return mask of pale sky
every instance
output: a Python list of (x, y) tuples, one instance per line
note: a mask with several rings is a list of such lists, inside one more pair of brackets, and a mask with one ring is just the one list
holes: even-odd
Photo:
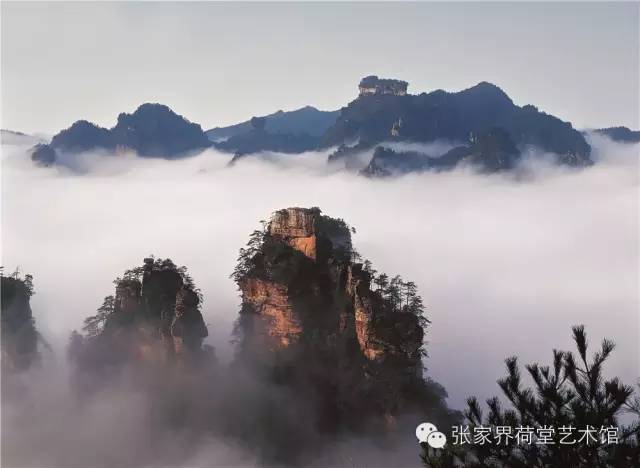
[(407, 80), (411, 94), (440, 88), (454, 92), (484, 80), (500, 85), (519, 106), (530, 103), (571, 123), (578, 128), (623, 125), (639, 128), (639, 6), (633, 3), (277, 3), (2, 3), (2, 128), (52, 134), (82, 118), (111, 128), (120, 112), (131, 112), (142, 102), (161, 102), (207, 129), (284, 109), (289, 110), (309, 104), (328, 111), (341, 108), (356, 96), (358, 79), (370, 74)]

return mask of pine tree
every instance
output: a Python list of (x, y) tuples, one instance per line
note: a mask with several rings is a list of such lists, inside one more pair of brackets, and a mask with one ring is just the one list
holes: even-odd
[(389, 279), (387, 274), (383, 273), (378, 276), (378, 277), (374, 279), (374, 283), (375, 283), (379, 291), (384, 295), (386, 294), (386, 291), (389, 285)]
[(31, 296), (35, 294), (34, 290), (33, 281), (33, 276), (30, 274), (26, 274), (24, 278), (24, 284), (27, 289), (29, 296)]
[(411, 302), (415, 300), (417, 294), (417, 287), (415, 283), (411, 281), (407, 281), (409, 282), (403, 283), (403, 294), (405, 301), (404, 306), (405, 310), (409, 310)]
[(397, 275), (392, 278), (386, 291), (387, 297), (394, 311), (400, 308), (402, 304), (402, 292), (404, 283), (399, 275)]
[(424, 312), (424, 305), (422, 299), (419, 295), (416, 295), (411, 298), (408, 306), (407, 311), (419, 317), (423, 318)]
[[(620, 416), (627, 411), (640, 417), (640, 398), (632, 399), (633, 389), (616, 378), (605, 380), (603, 366), (615, 347), (611, 340), (603, 340), (599, 350), (589, 358), (587, 338), (583, 326), (575, 326), (573, 330), (573, 339), (577, 348), (577, 353), (554, 350), (552, 366), (542, 366), (536, 363), (524, 366), (535, 384), (533, 388), (524, 387), (517, 358), (512, 356), (506, 360), (507, 376), (497, 382), (512, 408), (503, 409), (500, 400), (495, 397), (487, 400), (488, 413), (486, 417), (476, 397), (469, 398), (465, 424), (473, 435), (478, 427), (489, 428), (492, 435), (496, 435), (496, 427), (510, 427), (513, 431), (513, 439), (503, 444), (485, 444), (455, 445), (435, 453), (424, 450), (422, 457), (425, 465), (431, 468), (442, 467), (493, 467), (610, 468), (640, 466), (640, 418), (627, 426), (620, 425)], [(518, 438), (526, 428), (540, 429), (545, 427), (554, 429), (550, 436), (551, 443), (542, 444), (534, 435), (533, 443), (518, 443)], [(584, 438), (590, 428), (594, 428), (597, 434)], [(611, 436), (614, 431), (617, 443), (605, 438)], [(601, 432), (601, 428), (607, 428), (607, 434)]]
[(262, 230), (254, 230), (250, 236), (246, 246), (240, 249), (236, 264), (232, 273), (230, 276), (236, 283), (250, 271), (253, 266), (254, 259), (257, 253), (259, 253), (264, 241), (267, 225), (265, 221), (261, 221), (262, 226)]
[(111, 295), (105, 297), (103, 303), (97, 311), (96, 315), (88, 317), (84, 320), (83, 330), (86, 334), (88, 338), (94, 338), (100, 335), (104, 329), (104, 325), (108, 319), (113, 313), (115, 309), (115, 297)]

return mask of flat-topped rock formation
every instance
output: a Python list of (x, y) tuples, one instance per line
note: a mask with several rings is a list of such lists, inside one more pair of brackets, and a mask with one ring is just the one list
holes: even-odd
[[(386, 427), (396, 416), (409, 407), (424, 404), (428, 386), (423, 378), (422, 363), (425, 319), (422, 303), (414, 284), (397, 276), (389, 280), (387, 275), (376, 275), (369, 262), (359, 263), (351, 242), (351, 230), (344, 221), (323, 215), (319, 209), (294, 207), (276, 211), (262, 230), (255, 231), (246, 249), (242, 249), (238, 266), (233, 275), (241, 290), (242, 308), (237, 325), (239, 360), (280, 376), (293, 389), (312, 385), (316, 388), (308, 398), (320, 398), (324, 410), (318, 417), (322, 424), (355, 427), (367, 420), (373, 420)], [(392, 399), (385, 397), (390, 391), (395, 395)]]

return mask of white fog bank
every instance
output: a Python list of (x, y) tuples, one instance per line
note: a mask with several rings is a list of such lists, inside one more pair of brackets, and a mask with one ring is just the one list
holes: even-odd
[(381, 271), (416, 281), (432, 322), (428, 335), (428, 375), (446, 387), (453, 407), (461, 408), (471, 393), (483, 398), (500, 393), (495, 381), (504, 374), (503, 359), (516, 353), (524, 361), (550, 362), (552, 348), (571, 349), (570, 326), (584, 323), (593, 346), (606, 336), (618, 344), (607, 371), (632, 385), (638, 377), (638, 145), (619, 145), (598, 137), (593, 142), (598, 165), (579, 171), (532, 164), (526, 177), (480, 176), (465, 171), (407, 176), (395, 179), (371, 180), (348, 173), (325, 171), (326, 153), (309, 153), (299, 156), (272, 155), (270, 164), (251, 158), (226, 168), (229, 157), (212, 151), (181, 161), (86, 155), (77, 162), (86, 174), (33, 167), (22, 147), (4, 145), (2, 161), (2, 263), (9, 272), (17, 266), (34, 276), (36, 294), (31, 301), (39, 330), (55, 345), (57, 358), (64, 359), (62, 348), (71, 329), (79, 329), (85, 317), (94, 313), (105, 295), (114, 293), (112, 280), (150, 254), (171, 258), (178, 264), (187, 266), (204, 295), (203, 313), (220, 359), (230, 359), (230, 333), (240, 305), (236, 287), (228, 277), (250, 232), (275, 209), (292, 206), (319, 206), (327, 215), (343, 218), (357, 229), (353, 245)]

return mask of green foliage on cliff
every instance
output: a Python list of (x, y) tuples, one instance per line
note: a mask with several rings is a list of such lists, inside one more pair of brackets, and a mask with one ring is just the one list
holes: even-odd
[[(291, 278), (300, 272), (301, 265), (306, 265), (309, 261), (305, 256), (270, 235), (268, 231), (269, 222), (262, 220), (260, 229), (253, 230), (245, 247), (240, 249), (236, 265), (230, 276), (239, 286), (243, 278), (251, 276), (262, 276), (272, 279), (278, 279), (285, 283)], [(358, 263), (360, 256), (352, 246), (351, 235), (357, 231), (341, 218), (333, 218), (322, 214), (321, 208), (313, 207), (307, 210), (315, 216), (315, 232), (318, 239), (318, 257), (320, 261), (330, 259), (335, 263)], [(362, 267), (369, 277), (371, 284), (376, 286), (373, 290), (379, 294), (385, 307), (394, 312), (407, 312), (419, 317), (423, 326), (430, 322), (424, 315), (425, 308), (422, 298), (418, 293), (416, 284), (411, 281), (405, 281), (398, 275), (391, 278), (385, 273), (378, 274), (369, 260), (364, 260)]]
[(14, 371), (27, 369), (38, 357), (38, 344), (40, 336), (36, 328), (30, 305), (30, 298), (34, 294), (33, 277), (28, 274), (23, 277), (17, 268), (10, 276), (0, 276), (1, 284), (0, 290), (1, 294), (1, 331), (2, 365), (3, 369)]
[[(252, 232), (246, 245), (240, 249), (236, 265), (230, 276), (238, 285), (243, 278), (254, 275), (261, 275), (284, 282), (301, 272), (299, 268), (309, 262), (304, 255), (277, 239), (268, 232), (269, 222), (262, 220), (260, 228)], [(317, 239), (318, 261), (323, 261), (330, 258), (336, 262), (348, 262), (358, 255), (353, 248), (351, 240), (351, 233), (355, 233), (355, 229), (350, 227), (343, 219), (324, 216), (319, 207), (312, 207), (307, 210), (315, 217), (315, 232)], [(281, 261), (286, 257), (287, 261)]]
[[(145, 272), (156, 271), (165, 271), (177, 273), (182, 281), (182, 284), (192, 291), (197, 295), (199, 300), (197, 306), (199, 309), (203, 300), (201, 290), (196, 287), (193, 279), (185, 266), (178, 267), (171, 259), (155, 258), (152, 254), (145, 259), (145, 264), (141, 266), (137, 266), (126, 270), (122, 276), (116, 278), (113, 282), (116, 287), (116, 291), (120, 288), (124, 289), (141, 290)], [(101, 306), (97, 309), (97, 313), (88, 317), (84, 320), (82, 329), (87, 338), (91, 339), (100, 336), (107, 326), (116, 322), (117, 309), (116, 304), (116, 299), (112, 294), (105, 297)]]
[(101, 334), (108, 319), (114, 313), (115, 307), (115, 299), (113, 295), (110, 295), (105, 297), (102, 305), (98, 309), (96, 315), (88, 317), (85, 320), (82, 328), (88, 338), (95, 338)]
[(266, 222), (261, 220), (262, 229), (257, 229), (252, 232), (246, 245), (246, 246), (240, 249), (236, 265), (230, 277), (237, 283), (251, 271), (257, 264), (257, 255), (261, 253), (266, 234)]
[(118, 277), (112, 282), (117, 286), (124, 285), (128, 282), (141, 282), (146, 268), (153, 270), (158, 270), (173, 271), (179, 274), (185, 286), (194, 291), (198, 296), (201, 303), (203, 300), (201, 290), (195, 286), (195, 282), (189, 273), (186, 266), (178, 266), (169, 258), (156, 258), (153, 254), (144, 259), (145, 265), (134, 267), (125, 271), (122, 277)]
[(18, 291), (22, 294), (24, 294), (29, 297), (35, 294), (33, 282), (33, 276), (29, 274), (22, 275), (21, 269), (18, 267), (8, 276), (4, 276), (4, 267), (0, 267), (0, 277), (3, 278), (3, 286), (8, 287), (12, 294)]
[(341, 218), (333, 218), (322, 214), (321, 210), (317, 206), (310, 209), (317, 213), (316, 220), (316, 231), (319, 238), (319, 257), (323, 256), (322, 250), (323, 240), (329, 240), (331, 248), (330, 254), (334, 260), (344, 262), (354, 261), (360, 256), (352, 246), (351, 234), (356, 233), (355, 228), (351, 227)]
[(395, 312), (407, 312), (420, 317), (423, 325), (430, 322), (424, 315), (425, 309), (423, 301), (421, 297), (418, 293), (416, 284), (411, 281), (405, 281), (399, 274), (390, 279), (386, 273), (378, 274), (377, 270), (373, 269), (372, 263), (366, 259), (363, 264), (363, 270), (368, 273), (371, 279), (371, 283), (375, 285), (377, 291), (386, 302), (388, 307)]
[(183, 275), (187, 270), (185, 266), (178, 267), (170, 258), (162, 259), (164, 258), (157, 258), (153, 255), (149, 255), (144, 261), (143, 265), (133, 267), (125, 271), (122, 277), (119, 277), (114, 280), (114, 284), (118, 284), (121, 280), (141, 280), (145, 270), (145, 266), (147, 265), (151, 268), (158, 270), (166, 269), (179, 272)]

